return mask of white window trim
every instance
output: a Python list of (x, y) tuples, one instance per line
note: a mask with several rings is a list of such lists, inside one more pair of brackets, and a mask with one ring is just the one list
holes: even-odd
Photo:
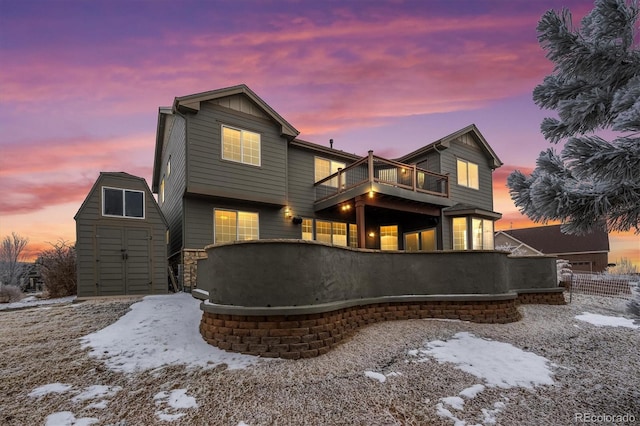
[[(146, 217), (146, 197), (144, 191), (131, 189), (112, 187), (106, 186), (102, 186), (102, 200), (101, 212), (103, 217), (122, 218), (132, 219), (139, 220), (144, 220)], [(122, 191), (123, 203), (123, 215), (115, 215), (105, 214), (105, 189), (117, 190)], [(142, 217), (130, 216), (126, 216), (126, 200), (125, 191), (132, 192), (142, 193)]]
[[(460, 186), (471, 189), (475, 190), (479, 190), (480, 184), (480, 172), (478, 164), (474, 162), (461, 158), (457, 158), (456, 165), (456, 183)], [(478, 187), (471, 186), (469, 176), (469, 164), (473, 164), (477, 170), (477, 179)], [(466, 184), (460, 183), (459, 169), (458, 162), (466, 164), (467, 174)]]
[(260, 240), (260, 217), (259, 212), (253, 211), (237, 210), (221, 208), (214, 208), (213, 220), (213, 241), (215, 245), (216, 237), (215, 214), (216, 211), (225, 212), (232, 212), (236, 214), (236, 230), (235, 241), (256, 241), (254, 240), (238, 240), (238, 214), (241, 213), (246, 213), (255, 214), (257, 217), (257, 233), (256, 240)]
[[(330, 176), (338, 171), (338, 168), (345, 169), (346, 167), (346, 163), (318, 156), (314, 156), (314, 181), (318, 182), (327, 177)], [(321, 160), (329, 162), (329, 174), (319, 179), (316, 179), (317, 160)], [(337, 177), (327, 181), (322, 184), (330, 187), (337, 188), (338, 186)], [(333, 167), (337, 165), (339, 167)]]
[[(221, 127), (220, 139), (221, 143), (220, 148), (220, 155), (223, 160), (246, 165), (256, 167), (261, 167), (262, 155), (262, 135), (257, 132), (223, 124)], [(224, 157), (224, 128), (226, 128), (238, 131), (241, 133), (240, 140), (240, 146), (241, 160), (236, 160)], [(258, 164), (254, 164), (249, 162), (244, 161), (243, 156), (243, 135), (245, 132), (252, 133), (258, 135), (259, 139), (259, 149)]]

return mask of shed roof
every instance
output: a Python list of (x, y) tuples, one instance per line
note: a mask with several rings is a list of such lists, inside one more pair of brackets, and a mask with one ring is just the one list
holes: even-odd
[(584, 235), (577, 235), (565, 234), (561, 232), (561, 225), (544, 226), (518, 229), (504, 230), (503, 232), (532, 247), (546, 254), (559, 254), (597, 252), (609, 252), (609, 244), (608, 233), (605, 231), (595, 231), (590, 234)]
[(168, 223), (157, 203), (145, 179), (125, 172), (100, 172), (99, 176), (94, 183), (74, 217), (74, 221), (78, 218), (94, 193), (99, 187), (102, 181), (111, 177), (122, 178), (141, 182), (145, 191), (150, 197), (153, 202), (153, 207), (158, 213), (158, 214), (167, 227)]

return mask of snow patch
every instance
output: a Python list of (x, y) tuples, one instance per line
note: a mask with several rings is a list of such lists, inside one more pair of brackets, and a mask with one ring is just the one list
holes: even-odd
[(517, 348), (510, 344), (479, 338), (468, 332), (459, 332), (448, 341), (434, 341), (427, 343), (427, 348), (418, 352), (425, 357), (418, 361), (426, 361), (427, 357), (435, 358), (440, 363), (449, 362), (455, 364), (457, 368), (485, 380), (487, 386), (494, 387), (507, 388), (519, 386), (529, 388), (539, 385), (553, 385), (552, 372), (548, 369), (549, 360), (543, 357)]
[(583, 314), (575, 316), (575, 318), (581, 321), (587, 322), (591, 324), (599, 327), (603, 326), (618, 327), (625, 327), (635, 329), (639, 329), (640, 325), (634, 323), (634, 320), (621, 317), (609, 316), (602, 315), (585, 312)]
[(79, 402), (92, 399), (102, 398), (114, 396), (116, 394), (123, 388), (119, 386), (93, 385), (87, 387), (79, 394), (72, 398), (72, 402)]
[(47, 395), (51, 393), (57, 393), (55, 394), (66, 393), (72, 389), (72, 385), (59, 383), (55, 383), (47, 384), (39, 387), (31, 391), (27, 396), (34, 398), (41, 397)]
[(77, 296), (73, 295), (75, 296), (70, 296), (61, 298), (45, 299), (41, 299), (33, 296), (29, 296), (17, 302), (7, 303), (0, 303), (0, 310), (6, 310), (19, 309), (39, 306), (60, 304), (69, 303), (73, 302)]
[(49, 415), (46, 419), (45, 426), (88, 426), (95, 423), (99, 423), (99, 419), (91, 417), (76, 418), (72, 412), (68, 411), (64, 411), (62, 412), (57, 412)]
[(243, 368), (267, 360), (253, 356), (226, 352), (206, 343), (199, 332), (199, 328), (202, 312), (199, 308), (200, 301), (185, 293), (166, 295), (148, 296), (131, 306), (131, 310), (110, 326), (81, 338), (83, 348), (91, 348), (90, 355), (103, 360), (110, 369), (117, 372), (132, 373), (172, 365), (185, 365), (211, 368), (225, 363), (229, 369)]
[(153, 398), (156, 406), (167, 405), (169, 407), (156, 411), (156, 415), (160, 420), (167, 421), (173, 421), (183, 417), (186, 413), (178, 411), (179, 410), (194, 408), (199, 408), (195, 398), (186, 394), (186, 389), (176, 389), (168, 393), (164, 391), (157, 393)]
[(464, 409), (464, 401), (461, 397), (454, 396), (450, 397), (441, 398), (441, 401), (454, 409), (460, 411)]
[(468, 399), (472, 399), (474, 398), (480, 393), (485, 390), (485, 386), (481, 384), (476, 384), (466, 388), (459, 393), (459, 395)]

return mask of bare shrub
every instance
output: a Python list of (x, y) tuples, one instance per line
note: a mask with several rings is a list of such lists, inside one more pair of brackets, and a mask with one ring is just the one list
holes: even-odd
[(55, 244), (51, 244), (52, 248), (41, 252), (37, 262), (40, 267), (40, 271), (48, 297), (52, 298), (65, 297), (77, 294), (76, 252), (74, 247), (62, 239)]
[(8, 303), (17, 302), (21, 300), (24, 296), (23, 292), (22, 292), (18, 286), (12, 285), (4, 285), (0, 284), (0, 303)]
[(22, 262), (23, 258), (24, 250), (28, 243), (28, 238), (23, 237), (13, 231), (11, 236), (5, 236), (0, 243), (0, 282), (4, 284), (13, 285), (20, 285), (20, 279), (25, 271), (24, 263)]

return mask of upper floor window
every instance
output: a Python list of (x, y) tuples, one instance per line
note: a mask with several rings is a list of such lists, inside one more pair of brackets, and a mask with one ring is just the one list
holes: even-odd
[(259, 220), (258, 213), (216, 209), (214, 211), (214, 244), (237, 241), (254, 240), (259, 239)]
[(457, 181), (458, 185), (459, 185), (475, 189), (479, 189), (479, 184), (478, 165), (474, 163), (461, 159), (457, 159)]
[(234, 161), (257, 166), (261, 165), (261, 141), (260, 134), (249, 131), (223, 126), (222, 127), (222, 158), (228, 160)]
[[(345, 169), (345, 163), (326, 159), (318, 157), (315, 157), (315, 183), (333, 174), (338, 172), (338, 169)], [(333, 187), (338, 187), (338, 181), (337, 177), (335, 177), (323, 183), (325, 185)]]
[(102, 212), (103, 216), (125, 217), (132, 218), (144, 218), (144, 192), (142, 191), (123, 189), (117, 188), (103, 187), (102, 208)]

